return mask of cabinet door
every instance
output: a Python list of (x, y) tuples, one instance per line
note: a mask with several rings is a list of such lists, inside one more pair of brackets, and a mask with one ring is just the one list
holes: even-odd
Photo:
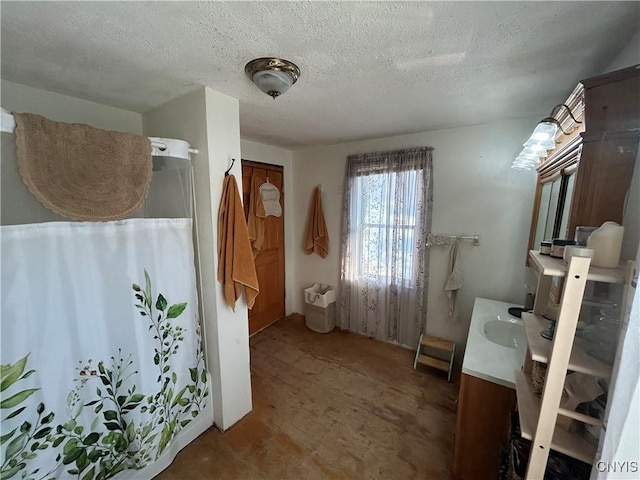
[(539, 250), (541, 240), (551, 240), (555, 238), (573, 238), (574, 232), (571, 227), (571, 218), (575, 195), (576, 170), (581, 158), (582, 146), (582, 140), (578, 132), (571, 139), (563, 143), (548, 159), (539, 170), (536, 203), (534, 204), (529, 242), (529, 250)]
[(454, 463), (453, 472), (455, 480), (480, 480), (495, 479), (498, 475), (500, 452), (501, 446), (507, 442), (510, 425), (510, 416), (516, 406), (516, 393), (513, 389), (477, 378), (466, 374), (462, 374), (459, 392), (454, 451)]
[(631, 183), (638, 150), (638, 132), (617, 132), (591, 134), (583, 133), (584, 143), (576, 178), (575, 191), (569, 221), (569, 231), (574, 232), (576, 226), (599, 226), (606, 221), (622, 222), (625, 203)]
[(538, 214), (536, 225), (533, 249), (538, 249), (542, 240), (550, 240), (554, 238), (573, 238), (573, 234), (569, 235), (568, 228), (575, 181), (575, 176), (574, 171), (567, 170), (542, 184)]

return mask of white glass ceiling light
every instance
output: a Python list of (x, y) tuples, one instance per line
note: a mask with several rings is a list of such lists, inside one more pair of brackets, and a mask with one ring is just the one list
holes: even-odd
[(536, 169), (540, 164), (539, 157), (534, 157), (526, 155), (521, 153), (515, 160), (512, 165), (512, 168), (517, 169), (529, 170)]
[(534, 130), (531, 136), (524, 144), (525, 147), (537, 145), (547, 150), (551, 150), (555, 148), (555, 138), (559, 127), (559, 123), (555, 118), (547, 117), (538, 124)]
[(260, 90), (274, 98), (286, 92), (297, 80), (300, 75), (300, 70), (296, 65), (289, 61), (277, 58), (259, 58), (253, 60), (246, 64), (245, 68), (245, 72)]
[(516, 158), (516, 159), (512, 165), (513, 169), (529, 170), (536, 169), (540, 164), (540, 157), (546, 156), (546, 149), (537, 145), (534, 145), (530, 147), (525, 147)]
[(554, 116), (558, 111), (562, 107), (566, 108), (570, 117), (577, 123), (582, 123), (574, 117), (569, 107), (565, 104), (560, 104), (553, 107), (550, 116), (545, 118), (539, 122), (529, 139), (523, 144), (524, 148), (513, 163), (511, 168), (530, 170), (536, 168), (540, 165), (540, 157), (546, 156), (546, 151), (555, 149), (555, 139), (559, 129), (565, 135), (569, 134), (563, 130), (561, 124)]
[(546, 156), (547, 150), (547, 149), (540, 145), (534, 144), (529, 146), (525, 146), (525, 147), (522, 152), (523, 154), (534, 155), (539, 157)]
[(512, 165), (511, 168), (517, 170), (532, 170), (538, 167), (536, 164), (522, 161), (515, 160)]

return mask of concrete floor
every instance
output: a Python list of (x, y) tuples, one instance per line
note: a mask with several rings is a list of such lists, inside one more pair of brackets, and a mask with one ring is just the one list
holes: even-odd
[(156, 478), (160, 480), (251, 479), (424, 479), (445, 480), (451, 478), (458, 383), (447, 383), (445, 373), (418, 366), (418, 371), (412, 370), (413, 352), (359, 335), (336, 330), (324, 335), (307, 331), (302, 317), (296, 315), (282, 320), (251, 338), (251, 363), (254, 410), (224, 434), (212, 427), (181, 452), (170, 467)]

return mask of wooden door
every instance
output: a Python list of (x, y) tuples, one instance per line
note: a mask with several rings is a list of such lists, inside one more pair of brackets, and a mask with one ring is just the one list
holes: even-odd
[(242, 180), (244, 211), (247, 219), (251, 197), (251, 189), (252, 177), (255, 177), (258, 187), (267, 181), (280, 189), (280, 204), (282, 208), (282, 213), (281, 217), (267, 216), (264, 222), (264, 243), (262, 249), (255, 258), (256, 272), (259, 285), (259, 293), (253, 307), (249, 312), (249, 334), (251, 335), (263, 329), (278, 320), (284, 317), (285, 311), (284, 233), (284, 208), (283, 167), (242, 160)]

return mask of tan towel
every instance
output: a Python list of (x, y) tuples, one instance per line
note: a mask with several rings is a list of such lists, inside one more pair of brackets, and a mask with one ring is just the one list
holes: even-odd
[(82, 124), (74, 124), (52, 121), (40, 115), (14, 113), (16, 128), (17, 163), (22, 178), (31, 193), (47, 208), (62, 216), (77, 220), (104, 221), (122, 219), (130, 216), (141, 207), (148, 193), (152, 172), (151, 144), (148, 138), (130, 134), (103, 130)]
[(248, 226), (249, 238), (251, 242), (254, 259), (262, 249), (264, 242), (264, 237), (265, 221), (266, 215), (256, 176), (255, 174), (252, 174), (251, 179), (248, 219)]
[(218, 280), (223, 284), (225, 300), (230, 307), (235, 311), (235, 305), (242, 292), (242, 286), (245, 286), (245, 295), (248, 307), (251, 309), (259, 292), (256, 270), (243, 209), (235, 177), (230, 175), (224, 178), (222, 195), (218, 220), (218, 253), (219, 257), (218, 274)]
[(448, 298), (448, 314), (450, 320), (458, 320), (455, 312), (458, 290), (462, 288), (462, 279), (459, 262), (459, 240), (455, 239), (451, 245), (451, 250), (448, 271), (448, 277), (447, 282), (444, 288)]
[(306, 254), (309, 255), (315, 252), (323, 258), (328, 257), (329, 239), (322, 207), (320, 187), (316, 187), (314, 191), (311, 207), (309, 211), (304, 249)]

